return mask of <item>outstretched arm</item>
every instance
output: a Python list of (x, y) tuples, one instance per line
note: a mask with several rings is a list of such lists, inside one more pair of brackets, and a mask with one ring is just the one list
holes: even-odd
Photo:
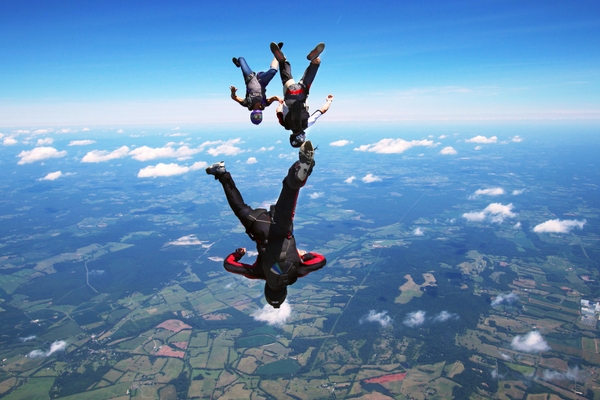
[(246, 253), (246, 248), (239, 248), (234, 252), (227, 256), (224, 261), (224, 268), (229, 272), (237, 274), (242, 275), (250, 279), (264, 279), (264, 275), (262, 269), (257, 267), (256, 261), (253, 265), (238, 262)]
[(298, 273), (299, 277), (305, 276), (314, 271), (318, 270), (322, 268), (326, 265), (326, 260), (324, 256), (320, 254), (316, 253), (309, 253), (311, 252), (300, 255), (300, 264), (298, 268)]
[(283, 109), (284, 102), (283, 99), (279, 98), (279, 100), (278, 98), (279, 104), (276, 110), (276, 114), (280, 125), (284, 126), (284, 122)]
[(331, 94), (329, 94), (326, 99), (326, 101), (324, 105), (322, 106), (320, 110), (322, 114), (326, 113), (330, 106), (333, 100), (334, 96)]
[(243, 104), (244, 99), (241, 98), (236, 95), (237, 88), (234, 86), (230, 86), (231, 94), (231, 98), (235, 101), (241, 105)]
[(280, 102), (284, 101), (277, 96), (273, 96), (273, 97), (268, 98), (266, 102), (266, 106), (272, 105), (271, 104), (276, 101)]

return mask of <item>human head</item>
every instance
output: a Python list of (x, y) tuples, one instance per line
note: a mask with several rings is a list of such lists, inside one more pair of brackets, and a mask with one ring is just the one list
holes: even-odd
[(256, 125), (259, 125), (262, 121), (262, 111), (260, 110), (253, 110), (250, 115), (251, 122)]
[(264, 294), (265, 294), (265, 298), (270, 305), (275, 308), (280, 308), (281, 304), (285, 301), (287, 294), (287, 286), (283, 286), (283, 288), (277, 290), (271, 289), (267, 283), (265, 283)]
[(305, 141), (305, 135), (304, 131), (301, 131), (296, 133), (292, 133), (290, 136), (290, 144), (295, 148), (299, 148)]

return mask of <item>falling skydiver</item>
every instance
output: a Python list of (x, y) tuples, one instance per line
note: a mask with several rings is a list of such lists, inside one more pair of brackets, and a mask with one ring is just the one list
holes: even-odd
[(253, 209), (245, 203), (230, 174), (225, 168), (224, 162), (216, 163), (206, 169), (207, 174), (212, 175), (222, 184), (227, 200), (232, 210), (245, 228), (248, 235), (256, 244), (258, 255), (255, 263), (251, 265), (238, 262), (246, 253), (245, 248), (239, 248), (225, 259), (224, 267), (227, 271), (253, 279), (262, 279), (266, 281), (264, 291), (267, 302), (275, 308), (279, 308), (287, 296), (287, 286), (295, 283), (297, 279), (325, 266), (326, 260), (324, 256), (316, 253), (300, 253), (297, 249), (293, 231), (293, 220), (299, 191), (305, 184), (314, 166), (314, 150), (310, 141), (306, 141), (300, 148), (299, 159), (289, 169), (276, 204), (271, 206), (270, 210), (262, 209)]
[(325, 43), (320, 43), (306, 56), (310, 63), (301, 80), (297, 82), (293, 79), (290, 64), (278, 45), (273, 42), (270, 46), (271, 50), (280, 65), (280, 74), (283, 86), (284, 98), (280, 103), (277, 109), (277, 116), (280, 124), (287, 130), (291, 130), (290, 138), (290, 144), (294, 147), (300, 147), (305, 140), (305, 129), (313, 125), (320, 116), (328, 111), (334, 96), (329, 94), (324, 105), (312, 114), (309, 114), (306, 102), (309, 94), (310, 88), (316, 76), (321, 61), (319, 57), (325, 47)]

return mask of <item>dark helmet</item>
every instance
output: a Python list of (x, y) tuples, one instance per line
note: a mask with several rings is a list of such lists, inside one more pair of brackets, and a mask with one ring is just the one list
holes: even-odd
[(280, 308), (281, 304), (285, 301), (287, 294), (287, 286), (283, 286), (283, 288), (275, 290), (270, 288), (266, 282), (264, 291), (265, 298), (270, 305), (275, 308)]
[(253, 124), (258, 125), (262, 122), (262, 116), (263, 118), (262, 111), (260, 110), (253, 110), (250, 115), (250, 118)]
[(297, 133), (292, 133), (289, 138), (291, 146), (295, 148), (299, 148), (305, 141), (305, 135), (304, 131), (301, 131)]

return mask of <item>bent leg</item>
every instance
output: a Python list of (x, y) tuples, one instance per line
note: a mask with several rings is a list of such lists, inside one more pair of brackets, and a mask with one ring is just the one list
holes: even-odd
[(292, 74), (291, 67), (290, 63), (286, 60), (283, 64), (280, 65), (280, 75), (282, 82), (282, 83), (285, 87), (286, 83), (290, 80), (293, 80)]
[(314, 63), (310, 63), (305, 72), (300, 82), (304, 84), (306, 86), (307, 92), (309, 91), (312, 84), (315, 78), (320, 64)]
[(245, 203), (241, 194), (237, 188), (229, 172), (224, 172), (218, 179), (222, 185), (228, 202), (230, 207), (236, 216), (245, 227), (250, 226), (252, 221), (249, 220), (249, 215), (252, 210), (252, 208)]
[(248, 76), (252, 74), (253, 71), (252, 70), (247, 63), (244, 57), (239, 57), (238, 60), (240, 67), (241, 68), (244, 80), (246, 82)]
[(262, 87), (266, 87), (275, 75), (277, 73), (277, 69), (272, 68), (265, 72), (260, 72), (257, 74), (257, 78)]

